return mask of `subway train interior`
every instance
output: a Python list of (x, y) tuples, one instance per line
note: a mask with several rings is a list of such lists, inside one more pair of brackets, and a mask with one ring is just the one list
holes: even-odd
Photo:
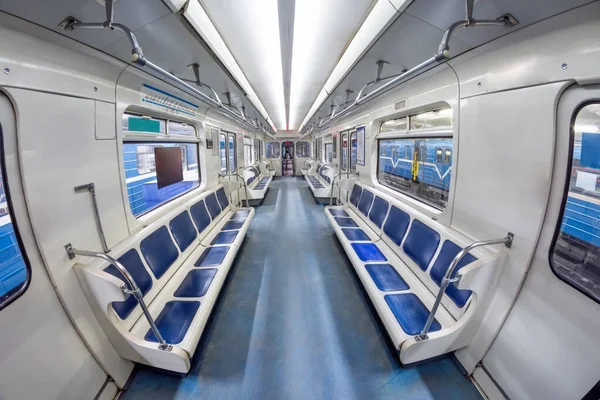
[(532, 399), (555, 400), (600, 399), (600, 0), (0, 0), (0, 400), (223, 399)]

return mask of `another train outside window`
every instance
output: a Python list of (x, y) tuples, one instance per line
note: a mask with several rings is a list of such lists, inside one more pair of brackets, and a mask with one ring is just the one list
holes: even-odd
[(379, 140), (379, 153), (378, 180), (381, 184), (418, 199), (440, 210), (444, 209), (447, 204), (451, 178), (452, 160), (452, 138), (424, 138), (406, 139), (387, 139)]
[[(139, 216), (162, 205), (175, 198), (199, 186), (200, 176), (198, 165), (197, 143), (123, 143), (123, 151), (127, 190), (131, 210), (134, 216)], [(163, 172), (160, 168), (157, 172), (156, 158), (157, 148), (167, 148), (175, 147), (180, 149), (181, 159), (174, 162), (181, 163), (182, 173), (182, 179), (165, 187), (159, 187), (159, 181)]]
[(256, 139), (254, 139), (254, 160), (256, 161), (260, 161), (261, 159), (261, 144), (260, 140)]
[(226, 173), (227, 169), (227, 152), (226, 148), (227, 142), (226, 135), (222, 133), (220, 134), (219, 135), (219, 151), (221, 163), (221, 172), (222, 174)]
[(562, 279), (600, 303), (600, 164), (600, 104), (589, 104), (581, 109), (577, 114), (571, 135), (572, 151), (572, 164), (569, 171), (568, 180), (568, 189), (565, 194), (563, 214), (550, 259), (551, 266), (555, 273)]
[(306, 158), (310, 157), (310, 142), (304, 141), (300, 141), (296, 143), (296, 156), (299, 158)]
[[(16, 234), (11, 217), (9, 208), (10, 206), (7, 197), (6, 188), (2, 179), (0, 186), (0, 308), (1, 308), (21, 293), (27, 283), (28, 276), (29, 272), (24, 259)], [(3, 176), (0, 169), (0, 176)]]
[(237, 168), (236, 159), (236, 142), (235, 135), (233, 134), (229, 134), (228, 137), (228, 141), (229, 163), (229, 170), (230, 172), (235, 173)]
[(267, 142), (266, 145), (266, 157), (269, 158), (278, 158), (281, 156), (279, 143), (277, 142)]
[(333, 159), (333, 143), (326, 143), (325, 146), (325, 152), (326, 162), (331, 163)]

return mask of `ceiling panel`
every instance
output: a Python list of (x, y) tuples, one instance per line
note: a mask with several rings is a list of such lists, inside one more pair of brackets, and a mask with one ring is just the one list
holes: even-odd
[[(106, 19), (104, 6), (93, 0), (0, 0), (0, 10), (15, 15), (71, 37), (96, 48), (102, 48), (124, 36), (120, 31), (77, 30), (69, 32), (58, 27), (59, 23), (68, 16), (72, 16), (83, 22), (102, 22)], [(114, 16), (115, 22), (123, 23), (134, 31), (145, 25), (170, 13), (169, 9), (161, 0), (119, 0), (114, 3)]]

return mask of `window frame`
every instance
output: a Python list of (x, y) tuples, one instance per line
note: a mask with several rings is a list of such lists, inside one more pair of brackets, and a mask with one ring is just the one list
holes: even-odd
[[(251, 137), (245, 136), (243, 137), (244, 143), (244, 161), (245, 165), (243, 166), (247, 166), (253, 164), (255, 156), (254, 157), (253, 140)], [(246, 160), (246, 151), (249, 146), (249, 160)]]
[[(310, 141), (298, 141), (295, 146), (296, 158), (309, 158), (310, 156)], [(303, 155), (298, 154), (301, 147), (302, 146), (308, 146), (308, 151), (303, 152)]]
[[(227, 173), (236, 173), (238, 168), (237, 149), (236, 134), (231, 132), (226, 132), (227, 136), (227, 162), (228, 164)], [(231, 164), (231, 156), (233, 153), (233, 167)], [(230, 142), (233, 145), (230, 148)]]
[[(276, 141), (267, 141), (266, 144), (265, 153), (266, 151), (265, 157), (269, 159), (280, 159), (282, 156), (281, 150), (281, 146), (280, 142)], [(274, 157), (270, 157), (268, 148), (266, 147), (273, 147), (277, 149), (277, 151), (278, 155)], [(272, 144), (271, 145), (271, 146), (268, 145)]]
[(553, 258), (560, 233), (571, 185), (571, 175), (573, 171), (573, 164), (575, 141), (575, 125), (577, 117), (581, 111), (587, 106), (593, 104), (600, 104), (600, 98), (595, 99), (588, 99), (577, 106), (573, 111), (571, 118), (569, 129), (569, 138), (568, 157), (566, 165), (565, 178), (564, 185), (562, 189), (562, 196), (559, 214), (557, 216), (556, 224), (548, 252), (548, 261), (550, 269), (555, 276), (571, 288), (576, 290), (592, 300), (596, 303), (600, 305), (600, 294), (596, 297), (587, 291), (580, 287), (575, 285), (563, 275), (557, 271), (553, 261)]
[(4, 191), (8, 208), (8, 214), (10, 217), (13, 230), (17, 244), (23, 260), (26, 272), (26, 278), (20, 286), (19, 289), (12, 293), (4, 300), (0, 299), (0, 311), (12, 304), (26, 292), (31, 284), (32, 274), (31, 264), (23, 242), (13, 206), (11, 191), (7, 173), (6, 158), (6, 152), (4, 132), (4, 126), (0, 120), (0, 149), (3, 149), (0, 153), (0, 174), (4, 188)]

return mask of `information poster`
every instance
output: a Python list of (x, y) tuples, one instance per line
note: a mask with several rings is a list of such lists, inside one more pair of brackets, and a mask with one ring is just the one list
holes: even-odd
[(358, 127), (356, 131), (357, 135), (357, 165), (365, 166), (366, 165), (365, 161), (365, 140), (366, 142), (365, 133), (365, 128), (363, 125), (362, 127)]

